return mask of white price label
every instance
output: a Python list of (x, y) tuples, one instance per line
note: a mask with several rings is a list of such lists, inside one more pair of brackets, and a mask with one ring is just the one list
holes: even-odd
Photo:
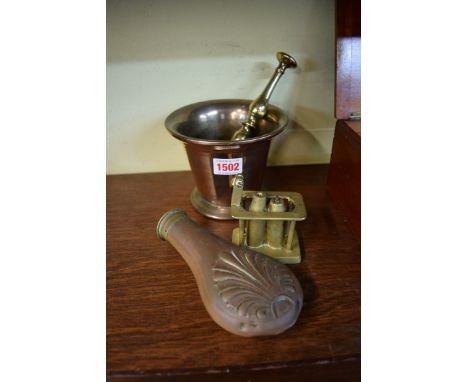
[(242, 173), (243, 167), (243, 158), (234, 158), (230, 159), (220, 158), (213, 158), (213, 173), (216, 175), (233, 175)]

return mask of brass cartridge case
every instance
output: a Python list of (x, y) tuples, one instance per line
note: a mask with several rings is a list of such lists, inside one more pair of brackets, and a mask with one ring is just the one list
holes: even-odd
[[(248, 229), (248, 245), (251, 247), (257, 247), (262, 245), (264, 240), (265, 234), (265, 228), (266, 224), (265, 220), (253, 220), (249, 222)], [(266, 195), (261, 192), (257, 192), (253, 197), (248, 211), (255, 212), (264, 212), (266, 208)]]
[[(280, 220), (268, 220), (267, 223), (267, 243), (270, 247), (275, 248), (282, 248), (284, 239), (284, 221)], [(286, 212), (286, 207), (283, 199), (277, 197), (271, 199), (268, 207), (268, 211), (273, 213), (278, 212)]]

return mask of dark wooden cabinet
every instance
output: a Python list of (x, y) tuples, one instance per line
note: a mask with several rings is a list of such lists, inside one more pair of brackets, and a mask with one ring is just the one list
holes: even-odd
[(337, 119), (348, 119), (351, 113), (360, 112), (361, 108), (361, 11), (360, 0), (338, 0), (336, 3), (336, 24), (335, 28), (336, 44), (336, 65), (335, 88), (335, 115)]
[(332, 198), (348, 220), (357, 239), (360, 240), (361, 228), (361, 122), (350, 120), (352, 114), (361, 111), (361, 34), (360, 0), (340, 1), (336, 1), (336, 67), (335, 100), (335, 115), (337, 119), (330, 163), (330, 171), (328, 179), (328, 188)]
[(360, 240), (361, 230), (361, 138), (360, 133), (361, 121), (338, 120), (336, 125), (328, 178), (328, 189), (332, 198), (343, 213), (350, 225), (357, 239)]

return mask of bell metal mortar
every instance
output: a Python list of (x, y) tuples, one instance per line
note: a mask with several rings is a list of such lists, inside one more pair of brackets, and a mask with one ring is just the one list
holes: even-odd
[[(172, 135), (184, 143), (190, 165), (196, 185), (191, 195), (191, 202), (195, 209), (205, 216), (215, 219), (226, 220), (232, 219), (231, 210), (232, 178), (239, 173), (243, 174), (244, 184), (247, 189), (261, 189), (271, 139), (284, 129), (288, 121), (287, 115), (279, 108), (270, 104), (265, 116), (257, 121), (255, 136), (242, 140), (234, 141), (230, 139), (248, 117), (251, 100), (233, 99), (217, 99), (191, 104), (178, 109), (171, 113), (165, 120), (165, 126)], [(237, 169), (232, 167), (234, 158), (238, 159)], [(230, 167), (221, 168), (224, 160)]]

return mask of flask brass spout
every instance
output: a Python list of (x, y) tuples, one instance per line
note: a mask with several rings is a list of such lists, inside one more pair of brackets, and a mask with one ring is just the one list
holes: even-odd
[(247, 120), (242, 123), (242, 127), (234, 133), (231, 140), (242, 140), (247, 139), (255, 135), (255, 128), (258, 120), (262, 118), (267, 114), (269, 101), (272, 94), (279, 80), (287, 68), (294, 68), (298, 66), (294, 58), (288, 54), (283, 52), (278, 52), (276, 55), (279, 63), (267, 85), (260, 95), (249, 105)]

